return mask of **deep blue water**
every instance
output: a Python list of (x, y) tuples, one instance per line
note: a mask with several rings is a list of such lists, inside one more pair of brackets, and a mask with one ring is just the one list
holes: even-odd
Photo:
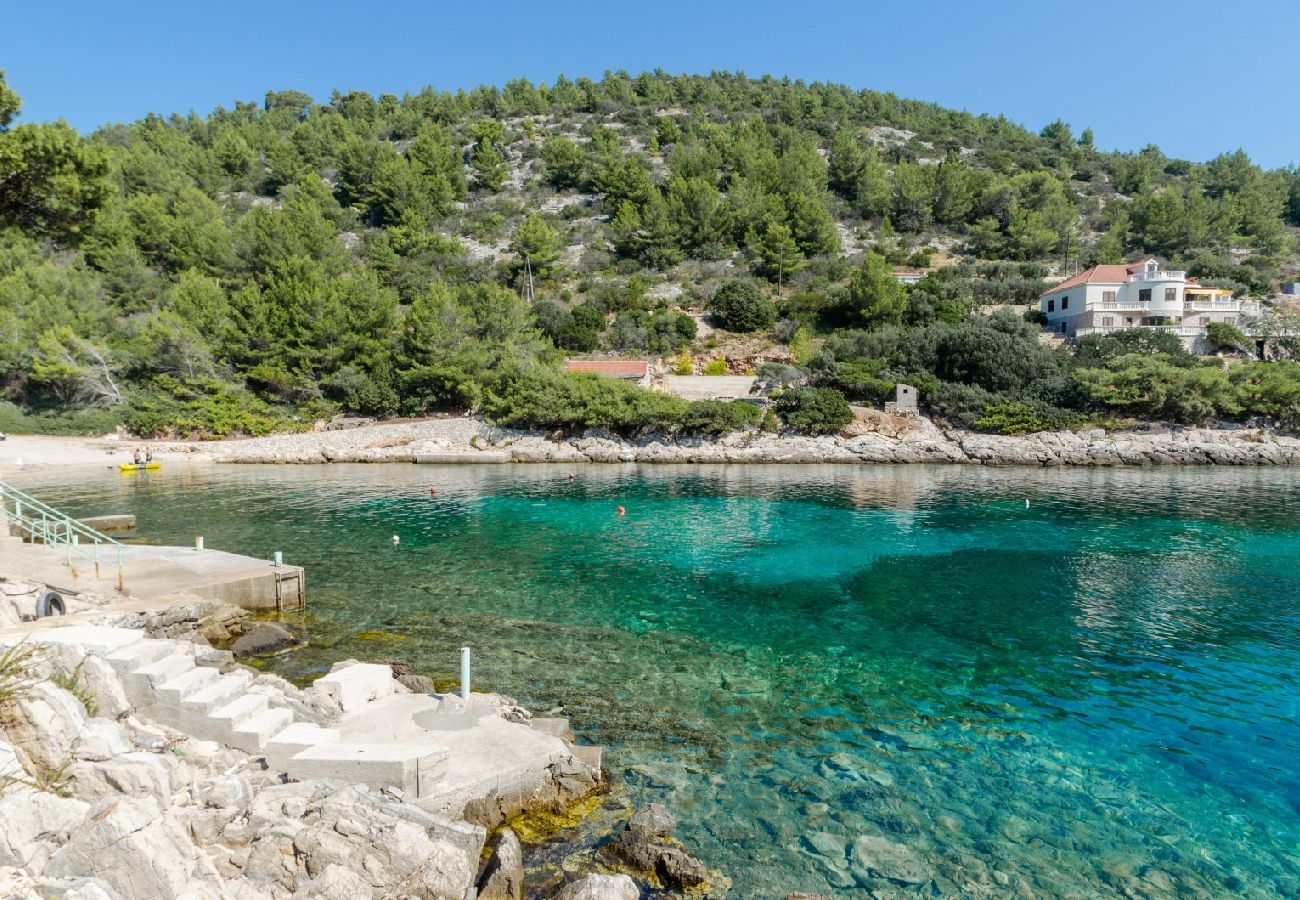
[(1300, 472), (1271, 470), (989, 470), (960, 467), (432, 467), (385, 466), (170, 468), (151, 476), (29, 474), (21, 485), (80, 513), (136, 512), (143, 537), (186, 545), (203, 533), (209, 546), (268, 557), (275, 549), (308, 568), (311, 648), (278, 661), (285, 674), (304, 679), (342, 656), (403, 657), (431, 675), (453, 676), (461, 643), (476, 652), (476, 687), (509, 693), (541, 713), (568, 715), (583, 740), (609, 745), (608, 763), (635, 800), (665, 802), (681, 819), (680, 837), (735, 880), (734, 897), (780, 897), (790, 890), (968, 895), (1300, 896), (1300, 514)]

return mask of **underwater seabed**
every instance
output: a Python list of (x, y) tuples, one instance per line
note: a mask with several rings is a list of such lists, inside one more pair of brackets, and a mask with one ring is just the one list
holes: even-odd
[[(540, 715), (567, 715), (584, 741), (608, 744), (607, 759), (624, 792), (610, 802), (664, 802), (680, 820), (678, 836), (734, 880), (734, 897), (779, 897), (792, 890), (845, 894), (1225, 896), (1300, 896), (1300, 812), (1297, 603), (1300, 599), (1300, 473), (1288, 470), (992, 470), (958, 467), (685, 467), (585, 466), (417, 467), (412, 466), (210, 467), (134, 481), (30, 475), (19, 486), (75, 513), (135, 512), (142, 536), (186, 544), (201, 530), (209, 546), (268, 557), (275, 549), (308, 568), (310, 646), (271, 662), (286, 677), (307, 678), (343, 657), (407, 659), (420, 672), (452, 679), (461, 644), (475, 648), (475, 687), (511, 693)], [(532, 855), (543, 874), (562, 867), (564, 847)], [(571, 847), (600, 836), (590, 828)]]

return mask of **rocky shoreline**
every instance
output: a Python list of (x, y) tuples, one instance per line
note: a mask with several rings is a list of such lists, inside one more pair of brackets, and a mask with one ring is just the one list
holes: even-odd
[[(729, 882), (672, 839), (673, 817), (659, 806), (635, 811), (604, 801), (609, 782), (598, 757), (575, 745), (563, 720), (538, 720), (507, 697), (475, 693), (469, 700), (431, 692), (432, 683), (397, 660), (377, 665), (343, 661), (305, 690), (239, 662), (228, 646), (253, 654), (274, 652), (294, 642), (292, 631), (216, 602), (184, 597), (151, 611), (100, 609), (99, 597), (72, 604), (77, 613), (71, 628), (10, 624), (0, 635), (0, 896), (78, 900), (145, 900), (149, 898), (381, 898), (634, 900), (650, 890), (659, 895), (725, 896)], [(345, 728), (346, 715), (379, 702), (371, 696), (349, 699), (347, 682), (327, 680), (363, 670), (387, 672), (380, 696), (459, 710), (483, 709), (496, 729), (543, 735), (562, 749), (541, 783), (512, 793), (498, 775), (488, 793), (431, 804), (395, 787), (285, 774), (285, 758), (255, 735), (237, 726), (230, 742), (180, 724), (198, 721), (204, 697), (223, 679), (239, 678), (245, 686), (233, 705), (250, 698), (300, 729)], [(524, 848), (518, 835), (536, 841), (551, 820), (562, 825), (600, 807), (611, 823), (605, 840), (566, 862), (563, 879), (525, 885)], [(19, 612), (46, 586), (0, 578), (6, 601)]]
[(343, 431), (324, 431), (194, 446), (197, 453), (217, 463), (317, 464), (334, 462), (633, 463), (680, 464), (946, 464), (1017, 466), (1300, 465), (1300, 438), (1261, 428), (1195, 428), (1155, 425), (1113, 432), (1097, 429), (1013, 435), (992, 435), (946, 428), (928, 419), (859, 410), (854, 423), (842, 435), (814, 436), (746, 432), (714, 438), (655, 435), (630, 440), (598, 428), (578, 434), (547, 434), (504, 429), (470, 418), (428, 420), (411, 423), (374, 424)]

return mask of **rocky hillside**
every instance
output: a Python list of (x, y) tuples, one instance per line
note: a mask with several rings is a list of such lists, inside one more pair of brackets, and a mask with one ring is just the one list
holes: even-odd
[[(509, 420), (522, 404), (538, 425), (563, 424), (526, 402), (538, 392), (563, 395), (563, 407), (594, 405), (553, 378), (563, 354), (654, 356), (678, 372), (744, 371), (767, 360), (799, 368), (804, 379), (859, 400), (880, 399), (897, 380), (962, 386), (940, 406), (973, 421), (989, 402), (1028, 404), (1042, 420), (1105, 410), (1105, 390), (1080, 398), (1046, 386), (1048, 364), (1006, 386), (895, 346), (821, 350), (840, 333), (925, 332), (922, 345), (1005, 304), (1024, 304), (1066, 269), (1154, 253), (1209, 283), (1264, 297), (1295, 272), (1300, 175), (1259, 169), (1239, 150), (1200, 164), (1168, 158), (1151, 145), (1136, 153), (1100, 153), (1091, 131), (1056, 122), (1036, 134), (1003, 119), (841, 86), (719, 73), (704, 77), (653, 73), (584, 79), (402, 96), (336, 93), (324, 103), (297, 91), (270, 91), (261, 102), (107, 127), (84, 140), (63, 126), (21, 124), (20, 99), (0, 90), (0, 178), (11, 186), (0, 206), (0, 368), (6, 397), (0, 428), (98, 429), (124, 420), (137, 433), (263, 433), (344, 410), (386, 415), (479, 407)], [(624, 423), (600, 408), (578, 417), (611, 425), (690, 422), (685, 409), (640, 409)], [(902, 265), (928, 275), (916, 285), (900, 285), (889, 271)], [(737, 424), (705, 409), (710, 429)]]

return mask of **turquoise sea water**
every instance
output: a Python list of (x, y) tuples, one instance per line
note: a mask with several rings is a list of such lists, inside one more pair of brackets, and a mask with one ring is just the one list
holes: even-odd
[(147, 539), (184, 544), (203, 533), (209, 546), (263, 556), (277, 549), (308, 568), (310, 648), (277, 661), (284, 675), (307, 678), (343, 656), (408, 658), (419, 671), (452, 677), (460, 644), (474, 647), (476, 687), (511, 694), (541, 714), (568, 715), (582, 740), (609, 746), (608, 762), (634, 800), (665, 802), (681, 820), (680, 837), (735, 881), (734, 897), (782, 897), (787, 891), (975, 896), (1300, 896), (1300, 472), (1271, 470), (987, 470), (959, 467), (527, 467), (330, 466), (175, 468), (150, 476), (31, 474), (21, 485), (79, 513), (134, 512)]

